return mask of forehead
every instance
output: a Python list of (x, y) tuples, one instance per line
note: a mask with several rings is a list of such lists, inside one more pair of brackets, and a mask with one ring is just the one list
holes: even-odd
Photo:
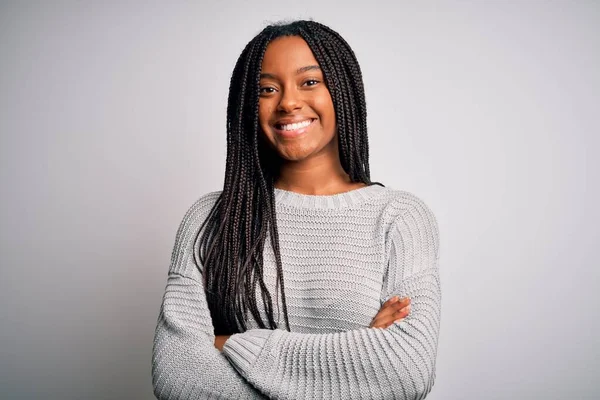
[(307, 43), (300, 36), (288, 36), (286, 37), (280, 37), (270, 42), (267, 47), (264, 55), (261, 67), (262, 72), (283, 74), (284, 73), (293, 73), (300, 68), (311, 65), (319, 65)]

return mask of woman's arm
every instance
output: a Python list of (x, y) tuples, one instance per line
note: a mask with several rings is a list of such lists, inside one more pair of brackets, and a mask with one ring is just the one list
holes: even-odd
[(257, 329), (231, 336), (224, 345), (224, 353), (245, 378), (265, 394), (273, 398), (315, 399), (326, 398), (421, 399), (431, 390), (435, 379), (435, 365), (441, 313), (441, 292), (438, 264), (438, 231), (434, 216), (422, 202), (417, 202), (404, 211), (396, 220), (388, 236), (387, 251), (388, 272), (384, 288), (384, 297), (396, 295), (411, 298), (411, 312), (404, 320), (385, 329), (373, 329), (369, 328), (329, 334), (305, 334)]
[(194, 263), (194, 240), (200, 224), (206, 213), (207, 202), (198, 201), (190, 210), (184, 219), (178, 232), (155, 335), (152, 362), (152, 377), (155, 396), (163, 400), (220, 398), (233, 399), (260, 399), (265, 398), (238, 374), (225, 357), (215, 346), (214, 330), (203, 287), (200, 273)]
[(152, 372), (155, 397), (159, 399), (193, 399), (214, 397), (218, 398), (237, 399), (264, 398), (263, 396), (240, 376), (214, 345), (214, 336), (210, 314), (206, 306), (202, 285), (192, 279), (173, 274), (169, 276), (160, 314), (154, 342)]

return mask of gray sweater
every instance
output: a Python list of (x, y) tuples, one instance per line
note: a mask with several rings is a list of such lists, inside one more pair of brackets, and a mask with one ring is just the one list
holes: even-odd
[[(248, 399), (256, 398), (297, 399), (422, 399), (431, 391), (435, 378), (435, 367), (441, 312), (441, 290), (438, 266), (439, 242), (437, 223), (431, 211), (420, 199), (409, 193), (374, 185), (335, 195), (313, 196), (275, 189), (277, 218), (286, 297), (291, 332), (284, 330), (281, 299), (275, 297), (276, 268), (271, 242), (267, 240), (264, 251), (264, 277), (274, 300), (274, 317), (281, 329), (272, 330), (262, 329), (250, 318), (247, 332), (233, 335), (227, 340), (222, 353), (215, 348), (213, 327), (203, 288), (201, 274), (194, 262), (196, 248), (194, 238), (220, 193), (215, 192), (202, 196), (187, 212), (177, 233), (166, 286), (155, 335), (152, 370), (155, 396), (160, 399), (203, 399), (207, 398)], [(395, 295), (411, 298), (411, 311), (407, 318), (385, 329), (368, 327), (384, 301)]]

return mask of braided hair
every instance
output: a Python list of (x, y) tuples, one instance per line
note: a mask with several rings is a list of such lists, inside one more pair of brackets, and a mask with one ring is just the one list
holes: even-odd
[[(263, 250), (268, 234), (274, 251), (277, 271), (276, 290), (281, 292), (283, 312), (286, 329), (290, 331), (284, 287), (283, 274), (275, 209), (274, 183), (278, 175), (278, 160), (263, 146), (258, 116), (259, 84), (263, 56), (270, 41), (283, 36), (298, 36), (304, 39), (311, 49), (323, 72), (325, 83), (331, 94), (335, 110), (341, 165), (352, 181), (371, 184), (369, 171), (365, 97), (361, 71), (354, 53), (346, 41), (336, 32), (324, 25), (313, 21), (296, 21), (291, 23), (269, 25), (247, 44), (236, 63), (231, 77), (227, 111), (227, 153), (224, 187), (200, 231), (197, 243), (203, 273), (206, 296), (216, 335), (239, 333), (246, 330), (246, 319), (249, 311), (260, 328), (277, 329), (274, 319), (272, 298), (263, 278)], [(262, 320), (256, 298), (257, 286), (259, 286), (267, 322)]]

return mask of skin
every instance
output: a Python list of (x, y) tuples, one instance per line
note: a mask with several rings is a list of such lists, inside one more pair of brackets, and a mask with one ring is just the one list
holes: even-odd
[[(366, 185), (362, 183), (353, 183), (342, 168), (339, 156), (337, 130), (334, 105), (319, 65), (308, 45), (301, 37), (292, 36), (276, 38), (268, 45), (261, 66), (259, 109), (259, 120), (262, 136), (283, 161), (279, 178), (275, 183), (275, 187), (304, 194), (317, 195), (329, 195), (349, 191)], [(307, 133), (295, 138), (287, 138), (277, 134), (276, 123), (283, 119), (308, 119), (315, 119)]]
[(373, 319), (370, 325), (371, 328), (387, 328), (395, 322), (399, 322), (408, 316), (411, 307), (410, 302), (410, 298), (406, 297), (401, 299), (397, 296), (394, 296), (384, 303), (378, 313)]
[[(334, 105), (319, 65), (307, 43), (300, 36), (279, 37), (268, 44), (261, 66), (259, 109), (259, 123), (262, 137), (273, 151), (281, 158), (282, 162), (279, 178), (275, 183), (275, 188), (311, 195), (332, 195), (364, 187), (364, 183), (352, 182), (342, 167), (339, 154), (337, 129)], [(369, 328), (386, 328), (406, 317), (410, 310), (410, 298), (400, 299), (396, 296), (388, 300), (382, 307), (371, 323)], [(304, 134), (291, 138), (280, 135), (280, 122), (292, 120), (297, 121), (307, 119), (315, 120)], [(221, 351), (229, 335), (220, 335), (215, 337), (215, 347)]]

